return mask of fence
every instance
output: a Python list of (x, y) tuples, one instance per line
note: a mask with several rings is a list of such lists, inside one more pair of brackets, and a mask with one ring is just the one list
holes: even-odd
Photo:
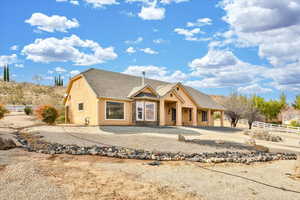
[(10, 111), (11, 112), (24, 112), (24, 109), (26, 106), (30, 107), (34, 109), (34, 106), (30, 105), (25, 105), (27, 106), (23, 105), (5, 105), (6, 109)]
[[(253, 121), (252, 127), (255, 127), (264, 129), (268, 129), (274, 131), (282, 132), (293, 133), (300, 133), (300, 127), (295, 127), (287, 125), (283, 125), (277, 124), (268, 123), (256, 121), (254, 123)], [(247, 124), (247, 120), (240, 120), (241, 123), (246, 124)]]

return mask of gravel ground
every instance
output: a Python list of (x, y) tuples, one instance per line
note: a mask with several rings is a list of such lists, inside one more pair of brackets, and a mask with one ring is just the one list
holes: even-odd
[(293, 200), (300, 200), (300, 180), (291, 178), (286, 174), (293, 173), (294, 161), (280, 161), (247, 165), (235, 164), (220, 164), (214, 165), (186, 162), (162, 162), (160, 166), (149, 166), (147, 161), (117, 159), (97, 156), (47, 155), (25, 152), (16, 149), (7, 151), (0, 151), (0, 164), (7, 166), (0, 168), (0, 188), (1, 200), (26, 199), (53, 199), (88, 200), (92, 199), (111, 200), (180, 200), (238, 200), (242, 199), (261, 200), (280, 200), (284, 199)]
[(44, 175), (35, 162), (24, 160), (18, 159), (24, 155), (28, 156), (28, 153), (18, 152), (21, 150), (12, 150), (10, 151), (0, 151), (0, 188), (1, 200), (15, 200), (19, 199), (34, 200), (56, 200), (66, 199), (65, 191), (52, 182), (49, 178)]
[[(164, 135), (152, 133), (138, 134), (113, 134), (102, 132), (100, 134), (96, 127), (82, 128), (87, 132), (82, 133), (78, 127), (75, 129), (79, 132), (74, 132), (75, 128), (51, 127), (37, 127), (26, 130), (30, 132), (35, 132), (42, 136), (45, 141), (56, 143), (67, 144), (76, 144), (80, 146), (87, 146), (107, 144), (108, 145), (115, 145), (124, 147), (154, 151), (180, 152), (189, 153), (214, 152), (232, 151), (249, 152), (251, 148), (250, 147), (240, 143), (226, 142), (223, 144), (217, 144), (210, 140), (204, 140), (199, 143), (196, 139), (191, 142), (187, 143), (183, 142), (179, 142), (175, 133), (171, 137), (169, 133)], [(197, 134), (193, 133), (193, 138), (195, 138)], [(177, 133), (182, 129), (176, 129)], [(198, 132), (197, 135), (201, 135)]]

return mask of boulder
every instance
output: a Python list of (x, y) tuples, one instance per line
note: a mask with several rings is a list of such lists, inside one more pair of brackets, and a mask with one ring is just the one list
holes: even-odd
[(183, 142), (187, 141), (186, 140), (184, 136), (180, 134), (178, 136), (178, 141)]
[(3, 138), (0, 137), (0, 150), (6, 150), (11, 149), (16, 147), (16, 146), (15, 142), (11, 139), (7, 139)]

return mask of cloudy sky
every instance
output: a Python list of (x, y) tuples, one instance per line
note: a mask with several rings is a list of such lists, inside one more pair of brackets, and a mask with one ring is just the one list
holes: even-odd
[(33, 81), (32, 77), (36, 75), (43, 77), (44, 84), (53, 84), (53, 76), (60, 74), (67, 80), (72, 76), (89, 68), (97, 68), (137, 75), (141, 75), (141, 71), (146, 71), (146, 77), (173, 82), (181, 82), (211, 94), (228, 94), (234, 91), (249, 95), (256, 94), (269, 98), (275, 98), (283, 91), (287, 94), (290, 101), (300, 92), (300, 0), (219, 0), (76, 0), (1, 0), (0, 7), (0, 65), (10, 64), (13, 75), (12, 79), (19, 81)]

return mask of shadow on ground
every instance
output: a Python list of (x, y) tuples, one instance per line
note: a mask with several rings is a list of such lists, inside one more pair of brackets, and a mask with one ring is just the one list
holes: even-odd
[(239, 128), (221, 127), (192, 127), (194, 128), (211, 131), (225, 133), (234, 133), (239, 132), (244, 130)]
[(130, 126), (100, 126), (99, 129), (106, 132), (117, 134), (135, 134), (144, 133), (163, 134), (167, 134), (176, 135), (180, 134), (187, 135), (200, 135), (199, 132), (192, 130), (183, 129), (175, 127), (158, 127), (160, 126), (154, 127), (148, 127)]
[(254, 151), (255, 149), (254, 147), (244, 144), (240, 143), (225, 141), (217, 142), (219, 141), (211, 140), (204, 140), (194, 139), (192, 140), (186, 140), (186, 142), (191, 143), (197, 144), (200, 145), (205, 145), (216, 148), (225, 148), (232, 149), (245, 150)]

